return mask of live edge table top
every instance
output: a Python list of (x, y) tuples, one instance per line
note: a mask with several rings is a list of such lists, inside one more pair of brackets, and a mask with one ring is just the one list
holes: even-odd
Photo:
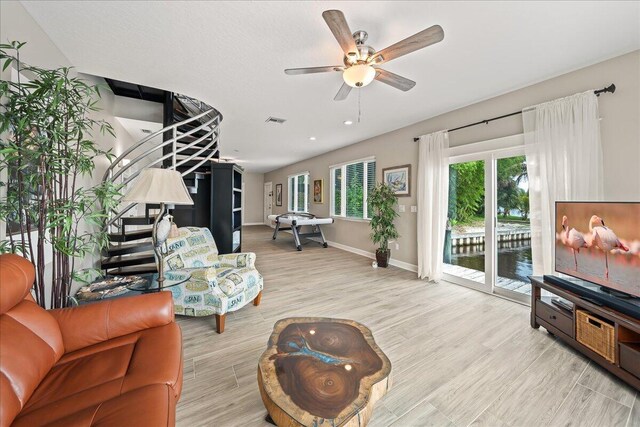
[(260, 358), (258, 369), (258, 380), (263, 401), (273, 421), (279, 426), (365, 426), (370, 418), (375, 402), (385, 395), (390, 386), (391, 363), (375, 342), (370, 330), (357, 322), (350, 320), (323, 318), (288, 318), (277, 321), (266, 350)]

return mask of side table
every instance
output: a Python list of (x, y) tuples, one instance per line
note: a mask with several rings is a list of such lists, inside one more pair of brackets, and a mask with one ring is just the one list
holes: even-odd
[[(159, 291), (157, 279), (158, 275), (156, 272), (132, 276), (107, 276), (81, 288), (78, 291), (73, 297), (69, 297), (72, 306), (75, 306), (107, 299), (124, 297)], [(191, 276), (189, 272), (185, 270), (177, 270), (165, 273), (165, 278), (163, 289), (181, 284), (187, 281)]]

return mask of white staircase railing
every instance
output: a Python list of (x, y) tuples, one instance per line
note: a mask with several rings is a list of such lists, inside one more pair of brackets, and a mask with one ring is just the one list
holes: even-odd
[[(190, 110), (195, 109), (202, 112), (194, 116), (166, 127), (150, 134), (126, 150), (112, 162), (104, 174), (103, 181), (109, 181), (120, 184), (124, 187), (138, 176), (144, 169), (161, 165), (176, 170), (188, 164), (188, 169), (181, 171), (181, 176), (186, 176), (213, 159), (219, 149), (220, 124), (223, 116), (214, 108), (194, 99), (179, 94), (179, 99)], [(108, 217), (104, 228), (108, 230), (113, 226), (120, 228), (118, 221), (138, 203), (132, 203), (115, 211), (108, 212)], [(153, 142), (156, 138), (171, 134), (171, 137), (158, 144)], [(186, 126), (192, 128), (185, 132), (178, 130)], [(165, 154), (165, 147), (171, 147), (167, 154)], [(188, 150), (198, 150), (190, 154)], [(167, 166), (166, 160), (170, 160), (170, 165)]]

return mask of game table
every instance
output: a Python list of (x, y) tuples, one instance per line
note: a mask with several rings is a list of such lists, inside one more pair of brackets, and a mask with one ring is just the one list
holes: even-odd
[[(275, 240), (279, 231), (284, 230), (291, 230), (293, 235), (295, 246), (298, 251), (302, 250), (301, 242), (300, 238), (320, 237), (322, 246), (326, 248), (328, 246), (320, 225), (333, 224), (334, 218), (328, 218), (316, 217), (315, 215), (306, 213), (286, 213), (279, 215), (269, 215), (268, 220), (275, 221), (276, 225), (274, 232), (273, 239)], [(311, 232), (302, 233), (302, 226), (309, 226), (312, 228)]]

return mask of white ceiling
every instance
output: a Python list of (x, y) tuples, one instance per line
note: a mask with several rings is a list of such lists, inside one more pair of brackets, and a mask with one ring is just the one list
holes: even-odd
[[(342, 2), (220, 2), (155, 2), (29, 1), (24, 6), (79, 71), (187, 94), (213, 105), (223, 113), (222, 136), (222, 155), (239, 158), (248, 171), (264, 172), (350, 144), (640, 48), (640, 2)], [(363, 29), (369, 33), (369, 44), (379, 50), (436, 23), (445, 29), (445, 41), (385, 64), (385, 69), (417, 81), (415, 89), (405, 93), (377, 81), (361, 90), (362, 122), (348, 127), (342, 121), (356, 119), (358, 95), (354, 90), (345, 102), (332, 101), (342, 82), (340, 73), (288, 76), (283, 73), (284, 68), (341, 64), (342, 52), (321, 16), (322, 10), (342, 9), (352, 30)], [(264, 123), (268, 115), (288, 119), (284, 126)]]

